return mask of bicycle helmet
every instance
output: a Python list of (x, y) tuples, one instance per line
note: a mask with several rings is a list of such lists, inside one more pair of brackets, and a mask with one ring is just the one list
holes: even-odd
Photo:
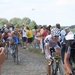
[(54, 36), (59, 36), (60, 34), (60, 30), (57, 28), (52, 28), (51, 30), (51, 34)]

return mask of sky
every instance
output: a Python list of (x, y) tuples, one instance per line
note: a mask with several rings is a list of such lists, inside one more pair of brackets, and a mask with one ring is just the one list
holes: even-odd
[(35, 21), (37, 23), (35, 24), (42, 25), (56, 25), (54, 24), (58, 23), (62, 26), (68, 26), (75, 25), (75, 0), (0, 0), (0, 18), (6, 18), (7, 20), (11, 20), (10, 19), (15, 17), (19, 18), (23, 19), (22, 18), (26, 17), (30, 18), (30, 19)]

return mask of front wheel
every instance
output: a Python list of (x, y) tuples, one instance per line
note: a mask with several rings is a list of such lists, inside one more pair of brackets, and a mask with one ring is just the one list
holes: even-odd
[(51, 75), (55, 75), (55, 62), (53, 60), (52, 63), (50, 66), (50, 71)]

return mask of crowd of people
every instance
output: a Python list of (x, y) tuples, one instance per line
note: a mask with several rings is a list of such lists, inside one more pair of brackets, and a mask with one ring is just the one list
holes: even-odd
[[(73, 48), (74, 38), (74, 33), (72, 31), (71, 32), (69, 28), (61, 29), (61, 27), (59, 23), (54, 26), (48, 25), (50, 26), (34, 26), (34, 29), (31, 30), (27, 25), (26, 28), (23, 24), (21, 28), (18, 28), (20, 29), (11, 26), (7, 28), (5, 28), (5, 29), (1, 31), (1, 28), (0, 31), (0, 42), (4, 42), (5, 43), (8, 39), (9, 41), (9, 49), (11, 52), (12, 53), (10, 46), (13, 42), (14, 44), (23, 43), (23, 48), (27, 50), (30, 48), (31, 49), (35, 49), (36, 51), (36, 48), (39, 48), (40, 52), (44, 54), (46, 58), (47, 62), (46, 68), (47, 70), (47, 75), (50, 75), (50, 65), (48, 65), (50, 61), (50, 60), (52, 57), (50, 52), (50, 48), (54, 48), (55, 51), (58, 56), (61, 57), (63, 67), (65, 71), (65, 74), (68, 75), (73, 75), (71, 63), (70, 65), (70, 61), (71, 53), (75, 53), (71, 51), (75, 51), (70, 48)], [(5, 45), (1, 46), (3, 44), (0, 44), (0, 52), (1, 50), (0, 55), (0, 61), (3, 61), (0, 63), (2, 66), (2, 62), (3, 63), (5, 59), (5, 55), (3, 54), (4, 52), (4, 46)], [(1, 56), (2, 54), (2, 58)]]

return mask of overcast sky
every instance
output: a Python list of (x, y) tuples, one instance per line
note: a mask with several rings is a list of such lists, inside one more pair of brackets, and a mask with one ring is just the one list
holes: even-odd
[(75, 0), (0, 0), (0, 18), (5, 18), (9, 20), (12, 18), (16, 17), (18, 18), (22, 18), (27, 17), (31, 19), (32, 20), (33, 20), (38, 24), (45, 25), (43, 24), (51, 25), (55, 25), (56, 23), (60, 23), (61, 26), (66, 26), (64, 25), (68, 26), (73, 25), (75, 24)]

